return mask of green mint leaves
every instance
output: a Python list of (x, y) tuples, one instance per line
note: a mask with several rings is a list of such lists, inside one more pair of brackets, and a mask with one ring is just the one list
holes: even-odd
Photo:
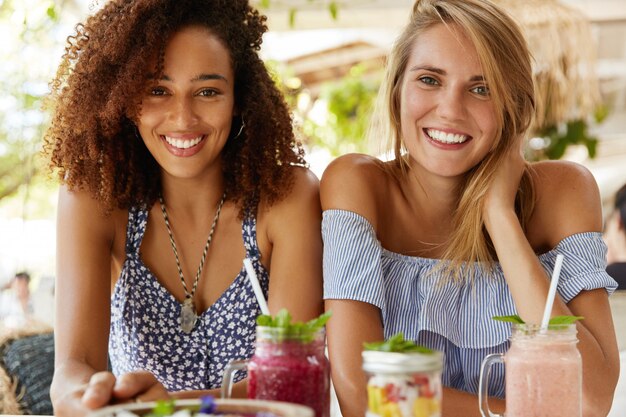
[(582, 316), (554, 316), (556, 317), (552, 317), (549, 321), (549, 325), (567, 325), (575, 323), (577, 321), (582, 320), (585, 318)]
[(413, 341), (405, 340), (402, 332), (399, 332), (388, 339), (388, 340), (380, 342), (364, 343), (364, 349), (369, 350), (386, 352), (409, 353), (421, 353), (428, 354), (433, 353), (433, 350), (416, 344)]
[(157, 400), (156, 405), (150, 413), (145, 416), (147, 417), (161, 417), (168, 416), (172, 415), (175, 411), (175, 401), (172, 399), (168, 400)]
[(304, 341), (311, 341), (315, 333), (324, 326), (331, 316), (331, 311), (328, 311), (322, 314), (318, 317), (307, 322), (292, 322), (292, 317), (286, 309), (281, 309), (276, 316), (266, 315), (260, 315), (257, 319), (257, 325), (260, 326), (281, 329), (281, 334), (287, 337), (293, 337), (302, 339)]
[(511, 315), (507, 316), (496, 316), (492, 317), (492, 319), (497, 321), (514, 323), (519, 324), (525, 324), (525, 323), (521, 318), (520, 316), (516, 315)]
[[(571, 316), (567, 315), (565, 316), (558, 316), (552, 317), (549, 321), (549, 326), (560, 325), (569, 325), (585, 318), (581, 316)], [(519, 324), (526, 324), (518, 315), (511, 315), (509, 316), (495, 316), (491, 318), (494, 320)]]
[[(176, 413), (176, 399), (169, 399), (167, 400), (157, 400), (155, 405), (149, 413), (144, 416), (146, 417), (169, 417)], [(215, 414), (217, 409), (217, 405), (213, 396), (209, 395), (200, 396), (200, 405), (193, 405), (185, 408), (192, 412), (192, 416), (196, 412), (203, 414)]]

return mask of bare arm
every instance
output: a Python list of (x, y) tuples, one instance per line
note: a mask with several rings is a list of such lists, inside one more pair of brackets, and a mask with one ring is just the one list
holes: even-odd
[(107, 348), (110, 317), (110, 290), (111, 250), (113, 239), (113, 228), (111, 219), (100, 216), (97, 204), (85, 193), (73, 193), (62, 187), (59, 196), (57, 227), (57, 271), (56, 294), (55, 339), (55, 373), (51, 389), (51, 396), (56, 414), (68, 415), (86, 411), (84, 407), (93, 408), (108, 402), (109, 398), (99, 398), (94, 402), (88, 401), (84, 403), (80, 401), (90, 379), (95, 372), (107, 370)]
[(332, 310), (333, 314), (327, 325), (328, 346), (332, 378), (343, 417), (364, 417), (367, 406), (366, 376), (362, 368), (362, 359), (361, 354), (364, 342), (380, 341), (384, 338), (379, 309), (373, 305), (357, 301), (347, 300), (327, 300), (325, 304), (327, 310)]
[[(549, 281), (515, 215), (513, 203), (516, 187), (515, 178), (519, 179), (523, 162), (515, 155), (511, 155), (511, 162), (503, 166), (503, 172), (498, 173), (496, 182), (485, 206), (486, 225), (494, 244), (517, 309), (524, 321), (540, 323), (549, 286)], [(618, 353), (607, 294), (604, 289), (583, 291), (566, 305), (558, 296), (556, 300), (551, 315), (577, 315), (586, 317), (578, 326), (579, 349), (583, 359), (583, 399), (584, 417), (605, 416), (610, 409), (619, 371)], [(533, 221), (539, 224), (547, 246), (553, 247), (565, 237), (580, 232), (601, 231), (601, 217), (599, 196), (595, 182), (588, 172), (571, 164), (552, 163), (537, 167), (536, 181), (538, 192), (538, 199)]]
[(274, 315), (282, 308), (286, 308), (295, 320), (306, 321), (318, 316), (323, 311), (322, 298), (322, 252), (321, 229), (321, 211), (319, 199), (319, 181), (309, 170), (297, 169), (295, 182), (291, 194), (270, 209), (268, 216), (269, 222), (267, 232), (273, 247), (270, 264), (270, 278), (268, 304), (270, 310)]
[(98, 408), (116, 400), (123, 400), (141, 394), (144, 400), (167, 395), (151, 374), (141, 372), (116, 380), (112, 374), (106, 371), (110, 315), (111, 266), (115, 230), (112, 218), (101, 215), (97, 203), (84, 192), (73, 193), (61, 187), (59, 198), (57, 228), (57, 269), (55, 335), (55, 372), (50, 392), (56, 416), (77, 416), (86, 414), (90, 409)]

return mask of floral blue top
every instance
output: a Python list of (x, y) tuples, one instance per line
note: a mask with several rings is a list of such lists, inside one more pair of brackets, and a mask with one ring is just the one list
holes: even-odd
[[(398, 332), (403, 332), (405, 338), (445, 353), (442, 381), (445, 386), (477, 394), (481, 362), (490, 353), (503, 353), (508, 349), (511, 330), (509, 323), (494, 321), (492, 317), (516, 314), (516, 309), (500, 265), (496, 264), (493, 274), (487, 275), (477, 268), (473, 280), (460, 284), (447, 281), (434, 268), (439, 260), (402, 255), (382, 248), (370, 223), (357, 213), (341, 210), (326, 210), (323, 215), (322, 232), (324, 243), (324, 298), (356, 300), (372, 304), (380, 309), (386, 339)], [(611, 293), (616, 287), (616, 283), (606, 272), (606, 247), (599, 232), (576, 234), (565, 238), (553, 249), (539, 256), (539, 260), (550, 276), (558, 253), (565, 255), (557, 291), (566, 304), (583, 290), (605, 288)], [(489, 396), (504, 397), (504, 368), (496, 365), (492, 370)]]
[[(220, 387), (224, 368), (231, 360), (251, 358), (254, 350), (256, 318), (261, 313), (243, 264), (242, 269), (231, 284), (212, 306), (200, 314), (193, 330), (188, 334), (182, 331), (180, 325), (181, 304), (162, 286), (152, 272), (142, 262), (140, 248), (149, 212), (144, 208), (134, 208), (129, 211), (126, 248), (126, 260), (112, 296), (109, 353), (113, 374), (118, 375), (136, 370), (148, 370), (170, 391), (209, 389)], [(256, 218), (252, 215), (247, 215), (243, 222), (242, 230), (243, 240), (247, 255), (252, 261), (266, 298), (270, 276), (259, 261), (261, 255), (256, 241)], [(234, 381), (242, 380), (246, 373), (238, 372)]]

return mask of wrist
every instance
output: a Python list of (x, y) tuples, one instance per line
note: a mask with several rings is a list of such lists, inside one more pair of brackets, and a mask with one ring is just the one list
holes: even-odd
[(519, 224), (519, 220), (515, 212), (514, 208), (506, 208), (502, 207), (497, 209), (495, 208), (489, 209), (484, 211), (483, 217), (485, 226), (487, 229), (493, 240), (493, 235), (496, 231), (496, 229), (507, 225), (514, 224)]

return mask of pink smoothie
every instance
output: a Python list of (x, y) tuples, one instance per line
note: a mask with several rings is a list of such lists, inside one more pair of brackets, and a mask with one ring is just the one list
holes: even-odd
[(318, 340), (307, 343), (296, 341), (270, 342), (258, 342), (255, 354), (248, 366), (248, 398), (263, 399), (290, 402), (310, 406), (315, 412), (315, 417), (329, 417), (330, 411), (330, 395), (329, 368), (328, 361), (324, 354), (324, 342)]
[(580, 417), (582, 413), (582, 363), (580, 355), (576, 347), (575, 342), (540, 339), (514, 340), (509, 350), (505, 356), (506, 378), (506, 417)]

